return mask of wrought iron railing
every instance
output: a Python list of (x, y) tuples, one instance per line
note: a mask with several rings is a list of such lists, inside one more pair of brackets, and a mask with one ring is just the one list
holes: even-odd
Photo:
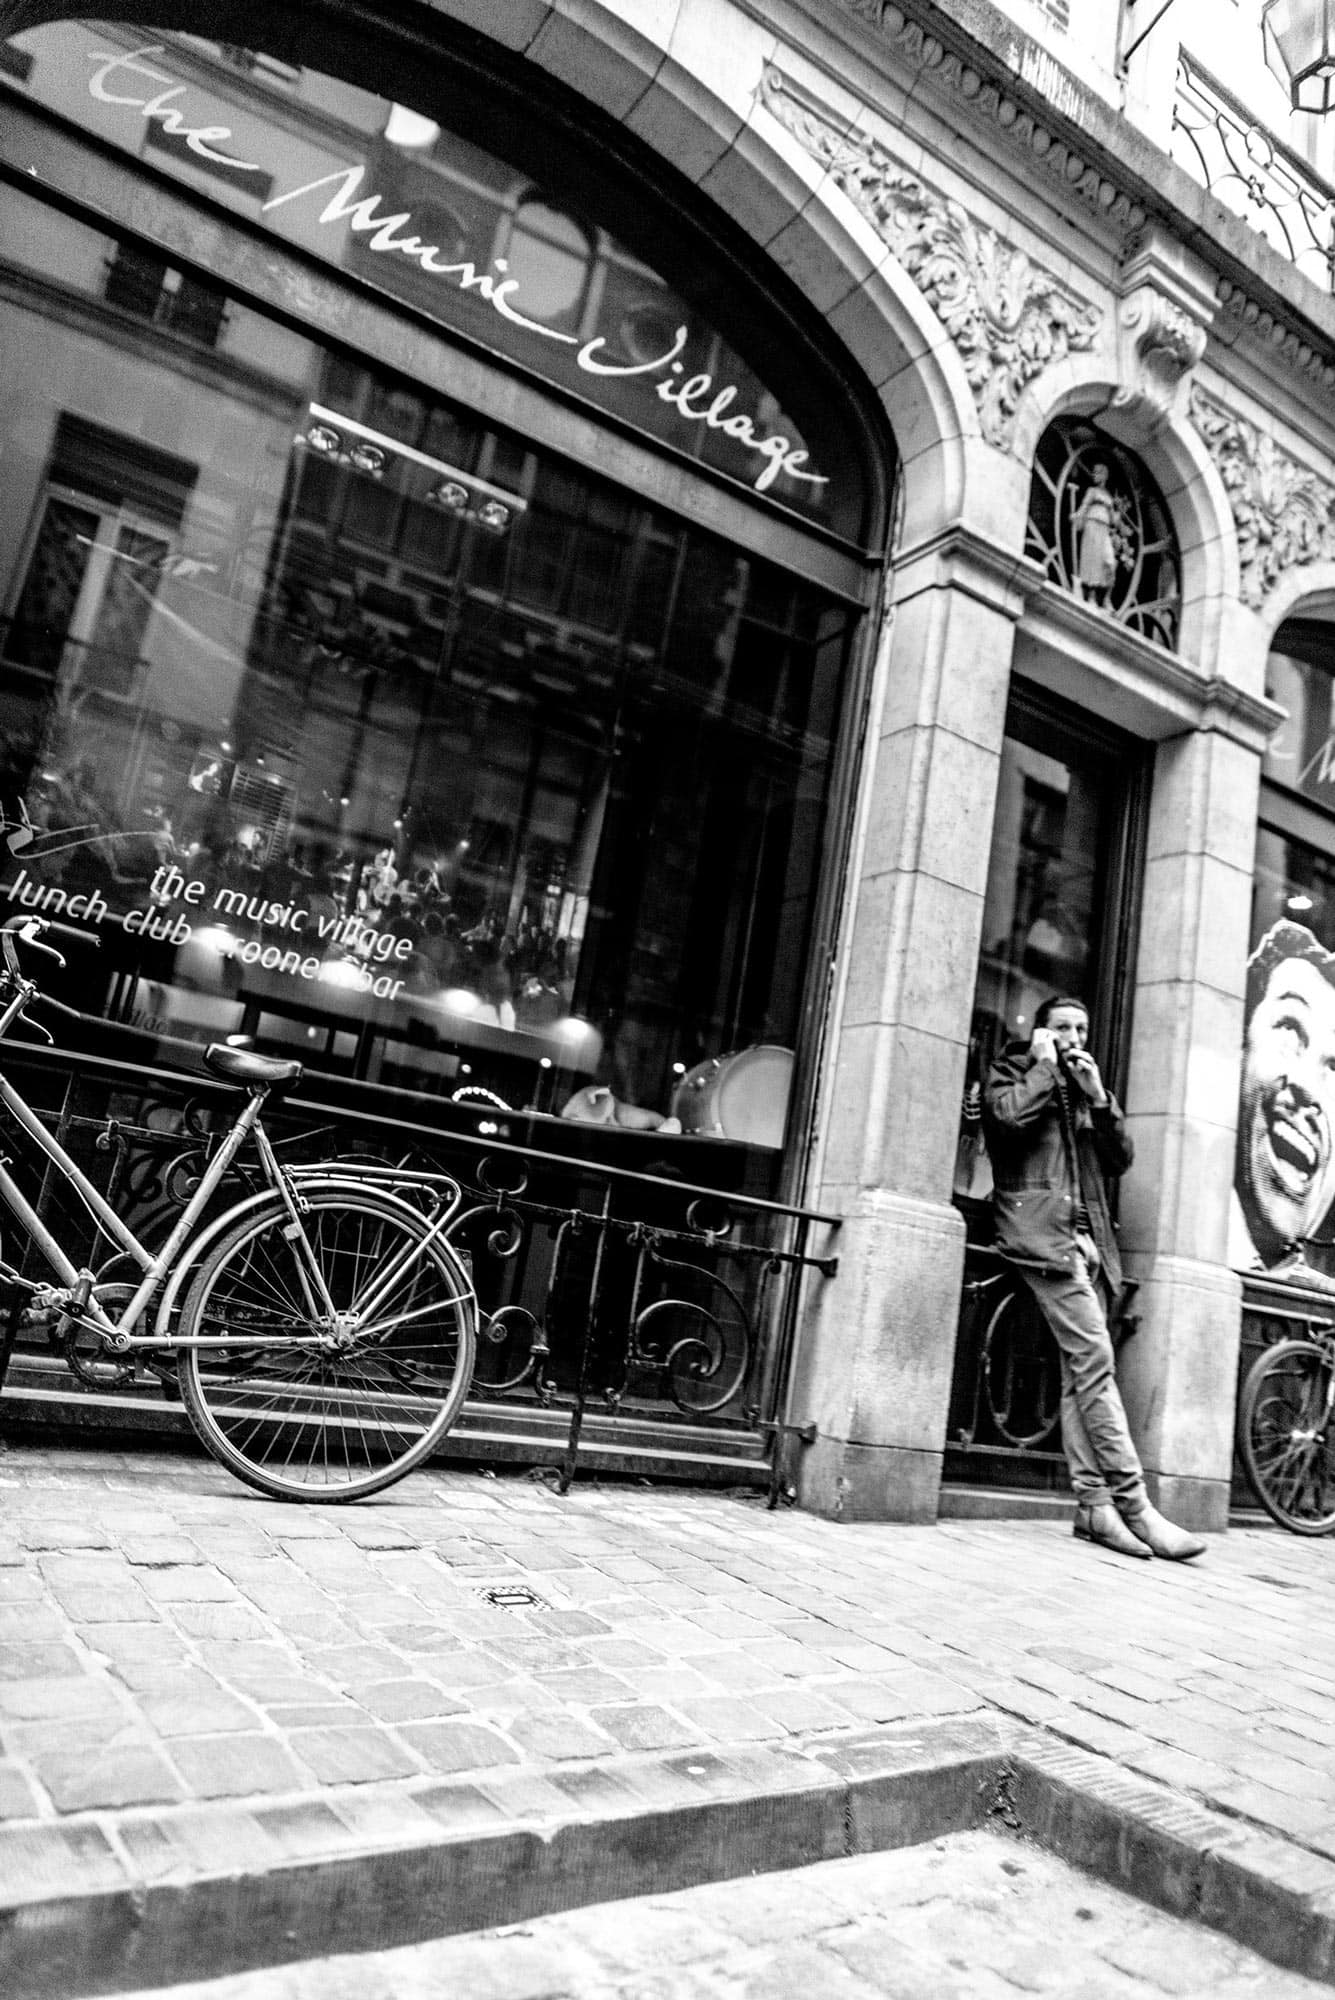
[[(1060, 1442), (1061, 1355), (1028, 1295), (992, 1249), (971, 1242), (966, 1255), (966, 1272), (947, 1434), (946, 1476), (953, 1481), (1004, 1486), (1065, 1486), (1065, 1462)], [(1251, 1364), (1267, 1344), (1304, 1334), (1314, 1324), (1335, 1318), (1335, 1300), (1289, 1284), (1250, 1277), (1246, 1280), (1237, 1379), (1238, 1391)], [(1125, 1287), (1113, 1340), (1118, 1348), (1136, 1332), (1135, 1284)], [(1252, 1509), (1256, 1504), (1235, 1453), (1232, 1477), (1232, 1504)]]
[[(1305, 1336), (1315, 1324), (1328, 1324), (1335, 1315), (1335, 1298), (1306, 1290), (1288, 1281), (1268, 1280), (1260, 1275), (1249, 1275), (1244, 1281), (1244, 1298), (1237, 1381), (1239, 1396), (1249, 1368), (1264, 1348), (1280, 1340)], [(1232, 1482), (1233, 1505), (1254, 1509), (1257, 1505), (1235, 1449)]]
[(1180, 51), (1171, 143), (1172, 157), (1218, 199), (1251, 226), (1298, 269), (1328, 291), (1335, 290), (1335, 188), (1296, 153), (1258, 124), (1252, 114), (1184, 50)]
[[(264, 1118), (284, 1157), (357, 1159), (372, 1176), (451, 1175), (466, 1193), (450, 1234), (470, 1258), (482, 1313), (472, 1406), (542, 1415), (542, 1432), (568, 1483), (591, 1416), (653, 1433), (642, 1462), (700, 1453), (701, 1429), (714, 1435), (721, 1456), (746, 1454), (770, 1472), (773, 1498), (790, 1483), (791, 1433), (783, 1421), (784, 1394), (802, 1274), (834, 1275), (838, 1217), (560, 1151), (562, 1129), (554, 1123), (550, 1150), (422, 1124), (420, 1100), (398, 1117), (385, 1108), (386, 1093), (367, 1093), (367, 1109), (322, 1102), (322, 1078), (312, 1074), (292, 1099), (270, 1103)], [(164, 1239), (231, 1117), (226, 1095), (208, 1079), (106, 1059), (88, 1060), (10, 1045), (6, 1070), (143, 1241)], [(59, 1236), (104, 1275), (119, 1276), (110, 1247), (50, 1173), (33, 1199)], [(124, 1394), (161, 1396), (171, 1379), (153, 1368), (118, 1385)], [(108, 1386), (101, 1368), (86, 1375), (89, 1388)], [(571, 1144), (595, 1145), (581, 1125)], [(241, 1191), (233, 1177), (218, 1200)], [(80, 1355), (61, 1355), (79, 1373)]]

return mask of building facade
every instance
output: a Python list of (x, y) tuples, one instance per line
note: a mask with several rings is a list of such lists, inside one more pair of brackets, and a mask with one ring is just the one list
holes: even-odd
[(1260, 6), (1131, 7), (870, 0), (760, 8), (735, 0), (446, 0), (397, 8), (269, 7), (187, 4), (99, 8), (30, 0), (6, 9), (0, 59), (4, 674), (1, 903), (97, 930), (101, 952), (70, 949), (89, 1050), (42, 1073), (102, 1077), (101, 1117), (133, 1071), (189, 1078), (206, 1041), (240, 1033), (307, 1063), (306, 1092), (344, 1137), (435, 1146), (499, 1214), (482, 1383), (540, 1416), (598, 1390), (608, 1462), (705, 1465), (709, 1427), (774, 1464), (804, 1504), (842, 1518), (933, 1519), (959, 1488), (1055, 1482), (1055, 1359), (1012, 1301), (990, 1255), (975, 1105), (981, 1068), (1049, 990), (1081, 990), (1138, 1145), (1120, 1222), (1136, 1293), (1120, 1364), (1131, 1420), (1161, 1503), (1191, 1525), (1225, 1524), (1239, 1352), (1323, 1289), (1332, 1130), (1319, 1087), (1294, 1098), (1295, 1028), (1263, 1085), (1270, 967), (1286, 945), (1321, 987), (1335, 928), (1329, 617), (1335, 598), (1335, 319), (1328, 136), (1259, 69)]

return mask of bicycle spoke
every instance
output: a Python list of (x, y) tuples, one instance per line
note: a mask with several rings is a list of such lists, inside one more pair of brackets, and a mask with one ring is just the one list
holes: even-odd
[(1320, 1534), (1335, 1528), (1335, 1484), (1330, 1417), (1331, 1361), (1323, 1348), (1311, 1341), (1281, 1341), (1257, 1358), (1244, 1385), (1239, 1418), (1239, 1448), (1247, 1474), (1258, 1499), (1275, 1520), (1299, 1533)]
[[(375, 1490), (422, 1460), (447, 1429), (463, 1398), (473, 1358), (472, 1290), (448, 1246), (423, 1242), (430, 1224), (370, 1190), (308, 1197), (301, 1214), (306, 1245), (291, 1240), (285, 1215), (251, 1219), (220, 1244), (199, 1276), (183, 1311), (181, 1335), (236, 1335), (237, 1348), (195, 1349), (182, 1358), (181, 1377), (188, 1410), (210, 1447), (244, 1479), (285, 1497), (347, 1498)], [(311, 1318), (305, 1268), (307, 1244), (335, 1314), (333, 1321)], [(375, 1302), (372, 1328), (357, 1326), (358, 1300)], [(297, 1348), (283, 1341), (324, 1342)]]

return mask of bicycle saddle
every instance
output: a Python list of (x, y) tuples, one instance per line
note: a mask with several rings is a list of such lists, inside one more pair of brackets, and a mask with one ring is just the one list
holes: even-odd
[(204, 1064), (211, 1072), (227, 1081), (240, 1085), (264, 1085), (272, 1088), (296, 1082), (302, 1072), (302, 1063), (296, 1060), (272, 1058), (223, 1044), (210, 1044), (204, 1051)]

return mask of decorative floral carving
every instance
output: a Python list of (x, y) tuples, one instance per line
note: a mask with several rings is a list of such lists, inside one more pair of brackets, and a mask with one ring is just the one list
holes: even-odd
[(1276, 446), (1272, 438), (1195, 389), (1190, 413), (1214, 460), (1227, 491), (1238, 537), (1243, 602), (1256, 609), (1289, 569), (1335, 557), (1335, 488)]
[(987, 226), (974, 221), (960, 203), (930, 189), (898, 165), (879, 144), (863, 135), (846, 135), (825, 111), (802, 99), (778, 70), (769, 70), (761, 87), (766, 107), (824, 168), (888, 246), (946, 327), (961, 356), (987, 441), (1004, 448), (1010, 441), (1016, 407), (1025, 388), (1050, 364), (1093, 345), (1100, 321), (1099, 310), (1079, 300), (1059, 280)]
[[(1034, 101), (1035, 92), (1054, 110), (1078, 118), (1080, 89), (1044, 49), (1029, 36), (1017, 37), (1011, 46), (1019, 58), (1019, 75), (1030, 96), (1025, 104), (1002, 74), (988, 74), (988, 60), (977, 53), (971, 60), (947, 49), (911, 16), (910, 6), (891, 0), (838, 0), (845, 11), (867, 22), (903, 61), (938, 89), (965, 99), (970, 121), (989, 120), (1028, 164), (1034, 163), (1106, 222), (1132, 236), (1146, 224), (1146, 210), (1117, 178), (1111, 164), (1091, 165), (1054, 122), (1045, 122)], [(1313, 345), (1312, 327), (1296, 314), (1287, 318), (1277, 313), (1275, 299), (1253, 299), (1236, 277), (1218, 279), (1218, 300), (1287, 363), (1328, 388), (1335, 387), (1335, 351), (1327, 341)]]

